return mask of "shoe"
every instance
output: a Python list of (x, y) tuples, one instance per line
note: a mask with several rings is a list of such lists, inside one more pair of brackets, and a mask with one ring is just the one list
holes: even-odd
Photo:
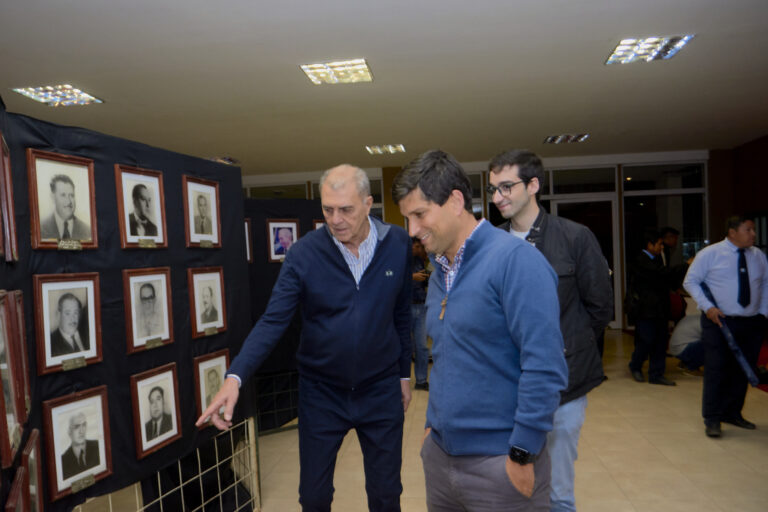
[(425, 383), (416, 383), (414, 387), (415, 389), (420, 390), (429, 391), (429, 383), (427, 382), (423, 382)]
[(700, 368), (695, 369), (691, 369), (686, 366), (681, 362), (677, 365), (677, 369), (681, 371), (684, 374), (688, 376), (701, 377), (703, 376), (703, 372)]
[(670, 380), (663, 376), (652, 379), (649, 379), (649, 383), (652, 384), (662, 385), (667, 386), (676, 386), (676, 382)]
[(708, 437), (712, 438), (716, 438), (722, 435), (721, 427), (719, 422), (715, 423), (705, 424), (705, 432)]
[(643, 371), (631, 371), (632, 376), (636, 382), (645, 382), (645, 378), (642, 372)]
[(738, 427), (750, 430), (755, 430), (756, 428), (755, 424), (741, 417), (733, 419), (723, 419), (722, 421), (726, 423), (734, 425)]

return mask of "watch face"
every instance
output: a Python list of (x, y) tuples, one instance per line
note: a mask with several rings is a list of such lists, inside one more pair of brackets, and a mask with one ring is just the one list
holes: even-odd
[(523, 449), (515, 447), (511, 447), (509, 452), (509, 456), (512, 461), (518, 464), (524, 465), (530, 463), (534, 461), (536, 457), (529, 452)]

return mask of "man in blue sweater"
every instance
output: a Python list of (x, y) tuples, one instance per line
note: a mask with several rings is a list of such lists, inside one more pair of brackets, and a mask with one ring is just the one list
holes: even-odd
[(484, 220), (477, 221), (473, 215), (471, 185), (460, 164), (451, 156), (439, 150), (425, 153), (405, 167), (393, 182), (392, 195), (402, 214), (407, 217), (410, 235), (418, 237), (433, 256), (435, 269), (430, 280), (427, 298), (427, 330), (433, 341), (433, 366), (422, 455), (429, 511), (549, 511), (550, 461), (544, 446), (568, 376), (560, 331), (556, 276), (542, 254), (527, 243), (497, 229)]
[[(325, 228), (312, 231), (294, 243), (286, 256), (266, 310), (245, 341), (241, 351), (231, 364), (223, 386), (198, 421), (199, 426), (210, 417), (219, 429), (229, 428), (241, 382), (255, 372), (279, 340), (300, 304), (303, 324), (297, 359), (299, 371), (299, 395), (300, 501), (304, 511), (329, 511), (333, 497), (333, 475), (337, 453), (345, 435), (352, 427), (356, 430), (363, 454), (369, 510), (385, 512), (398, 511), (402, 487), (400, 478), (403, 420), (410, 398), (410, 358), (411, 256), (410, 239), (402, 228), (386, 224), (369, 216), (372, 200), (368, 178), (360, 168), (344, 165), (326, 171), (320, 182), (322, 208), (326, 223)], [(222, 419), (217, 411), (225, 407)]]

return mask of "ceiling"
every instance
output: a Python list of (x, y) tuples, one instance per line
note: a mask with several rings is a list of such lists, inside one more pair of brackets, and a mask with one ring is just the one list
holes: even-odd
[[(537, 0), (397, 0), (381, 1), (305, 0), (274, 2), (251, 0), (133, 0), (129, 2), (24, 0), (2, 0), (0, 7), (0, 93), (9, 111), (48, 121), (82, 127), (200, 157), (231, 156), (238, 159), (245, 175), (316, 171), (345, 161), (364, 167), (400, 166), (425, 150), (440, 147), (463, 161), (484, 161), (505, 148), (526, 147), (545, 157), (731, 148), (768, 134), (768, 3), (764, 0)], [(670, 61), (604, 66), (604, 61), (621, 38), (696, 33), (692, 42)], [(330, 86), (313, 86), (298, 67), (301, 63), (366, 57), (374, 75), (373, 83)], [(48, 85), (67, 82), (104, 99), (105, 104), (51, 109), (12, 92), (11, 87)], [(589, 132), (592, 137), (580, 144), (542, 145), (546, 135)], [(405, 143), (407, 154), (370, 157), (364, 145)]]

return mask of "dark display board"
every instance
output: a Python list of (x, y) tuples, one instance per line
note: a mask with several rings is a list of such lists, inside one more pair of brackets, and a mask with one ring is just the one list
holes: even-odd
[[(0, 130), (7, 141), (10, 157), (18, 248), (18, 262), (0, 261), (0, 289), (22, 291), (25, 317), (26, 346), (31, 384), (31, 409), (23, 430), (22, 447), (33, 428), (41, 430), (43, 475), (42, 489), (48, 510), (68, 510), (89, 496), (106, 494), (148, 477), (168, 463), (191, 453), (196, 447), (216, 433), (214, 428), (199, 429), (194, 426), (197, 410), (193, 358), (227, 348), (234, 358), (252, 325), (248, 276), (258, 264), (267, 268), (265, 250), (253, 247), (262, 254), (250, 270), (246, 261), (240, 169), (81, 129), (57, 125), (6, 112), (0, 99)], [(94, 160), (93, 186), (98, 247), (77, 251), (31, 249), (31, 214), (26, 154), (29, 148)], [(82, 368), (38, 374), (33, 275), (71, 274), (98, 273), (102, 359)], [(112, 473), (88, 487), (50, 503), (48, 467), (52, 447), (46, 445), (42, 402), (94, 388), (106, 385)], [(162, 172), (168, 247), (155, 249), (121, 248), (121, 233), (119, 227), (115, 164)], [(126, 338), (126, 319), (123, 269), (170, 268), (170, 283), (173, 342), (129, 353)], [(178, 416), (176, 425), (182, 435), (141, 459), (137, 458), (130, 377), (174, 362), (178, 381)], [(182, 182), (184, 175), (217, 183), (220, 200), (220, 248), (187, 247)], [(215, 329), (208, 335), (193, 339), (187, 268), (218, 267), (223, 268), (223, 297), (226, 302), (226, 330)], [(0, 493), (4, 501), (21, 458), (20, 449), (11, 467), (3, 471)], [(254, 230), (254, 241), (263, 239), (261, 232)], [(237, 420), (242, 418), (244, 409), (239, 409)]]

